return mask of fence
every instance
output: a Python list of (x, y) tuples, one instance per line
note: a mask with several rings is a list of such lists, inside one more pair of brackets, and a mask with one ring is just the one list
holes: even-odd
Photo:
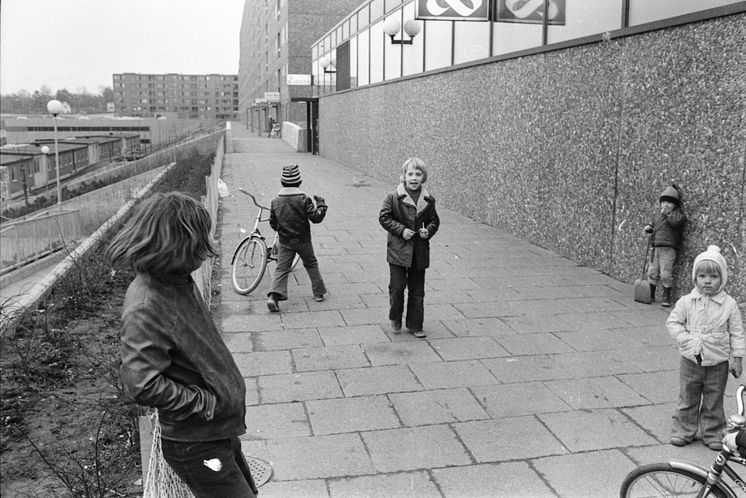
[(0, 274), (4, 274), (18, 267), (56, 251), (67, 245), (77, 245), (72, 242), (78, 240), (82, 237), (81, 222), (81, 217), (78, 209), (59, 211), (48, 211), (31, 219), (5, 224), (0, 232)]

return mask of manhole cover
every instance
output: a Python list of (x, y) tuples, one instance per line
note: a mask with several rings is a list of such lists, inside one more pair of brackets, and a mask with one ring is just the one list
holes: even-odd
[(250, 470), (256, 486), (259, 487), (268, 482), (272, 475), (273, 471), (270, 463), (255, 457), (245, 455)]

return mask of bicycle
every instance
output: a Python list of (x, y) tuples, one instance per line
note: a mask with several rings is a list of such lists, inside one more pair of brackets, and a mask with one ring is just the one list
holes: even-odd
[[(231, 262), (231, 275), (233, 287), (236, 293), (243, 295), (249, 294), (259, 285), (270, 262), (277, 262), (277, 250), (278, 236), (276, 232), (271, 246), (268, 246), (265, 238), (259, 230), (259, 223), (269, 221), (269, 216), (262, 218), (263, 212), (271, 209), (260, 204), (252, 194), (239, 187), (238, 190), (251, 198), (253, 202), (259, 209), (254, 221), (254, 226), (250, 233), (241, 240), (235, 250)], [(291, 266), (291, 270), (295, 268), (300, 258), (297, 252)]]
[[(741, 493), (746, 493), (746, 484), (728, 463), (734, 462), (746, 467), (746, 459), (730, 448), (724, 443), (708, 471), (698, 465), (681, 461), (660, 462), (641, 466), (635, 469), (627, 475), (621, 485), (620, 498), (666, 496), (664, 497), (682, 496), (702, 498), (706, 497), (729, 498), (736, 498), (737, 495), (729, 484), (723, 480), (723, 473), (729, 477)], [(730, 416), (726, 432), (733, 432), (746, 428), (746, 417), (744, 413), (743, 393), (746, 386), (740, 385), (735, 394), (739, 413)]]

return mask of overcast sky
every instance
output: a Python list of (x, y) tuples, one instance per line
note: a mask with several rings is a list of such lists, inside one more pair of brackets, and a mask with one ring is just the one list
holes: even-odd
[(32, 93), (46, 84), (53, 93), (62, 88), (78, 93), (83, 89), (96, 95), (102, 87), (111, 87), (113, 73), (133, 72), (137, 73), (238, 74), (239, 36), (244, 0), (0, 0), (0, 94), (9, 94), (24, 89)]

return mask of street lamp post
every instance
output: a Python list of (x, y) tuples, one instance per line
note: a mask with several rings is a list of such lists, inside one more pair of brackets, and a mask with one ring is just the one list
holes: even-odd
[(49, 187), (49, 170), (48, 161), (50, 150), (48, 146), (45, 145), (41, 147), (41, 151), (45, 156), (44, 166), (45, 188), (45, 193), (48, 193)]
[(58, 140), (57, 119), (58, 115), (63, 112), (63, 105), (57, 100), (50, 100), (47, 104), (47, 109), (49, 113), (53, 115), (54, 121), (54, 134), (56, 175), (57, 197), (57, 205), (60, 209), (62, 200), (61, 195), (60, 173)]

